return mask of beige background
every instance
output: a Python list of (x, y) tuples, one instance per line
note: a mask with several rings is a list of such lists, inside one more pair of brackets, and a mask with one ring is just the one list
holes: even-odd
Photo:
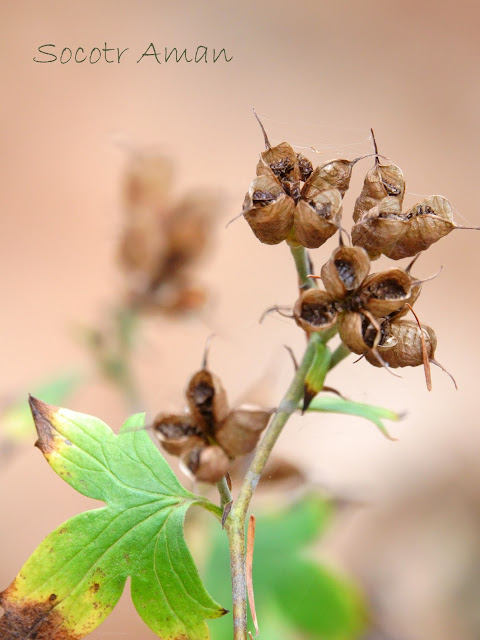
[[(92, 364), (72, 336), (75, 323), (99, 323), (121, 289), (114, 254), (121, 223), (120, 180), (127, 156), (118, 141), (137, 148), (156, 146), (176, 158), (178, 189), (198, 185), (221, 188), (227, 200), (211, 254), (198, 269), (198, 279), (210, 286), (213, 301), (200, 320), (149, 320), (136, 363), (148, 411), (181, 407), (183, 385), (199, 363), (205, 338), (213, 330), (220, 336), (212, 348), (211, 367), (221, 375), (232, 398), (238, 397), (260, 374), (271, 371), (265, 402), (276, 402), (292, 371), (283, 343), (300, 353), (304, 338), (291, 322), (270, 317), (261, 327), (256, 321), (265, 308), (275, 303), (292, 304), (296, 293), (294, 272), (286, 246), (260, 246), (242, 219), (225, 230), (224, 223), (239, 212), (263, 141), (250, 109), (257, 108), (273, 142), (286, 140), (317, 162), (370, 153), (369, 127), (374, 127), (381, 152), (403, 168), (407, 181), (407, 206), (435, 192), (451, 199), (459, 225), (480, 225), (478, 206), (479, 108), (478, 8), (471, 2), (295, 2), (145, 1), (26, 2), (1, 4), (1, 78), (2, 92), (0, 234), (1, 301), (0, 327), (1, 394), (21, 391), (60, 370)], [(387, 442), (368, 424), (352, 418), (322, 416), (291, 422), (279, 445), (320, 482), (338, 494), (357, 497), (372, 505), (354, 518), (345, 520), (332, 546), (337, 558), (361, 570), (352, 540), (359, 519), (369, 521), (407, 487), (419, 488), (448, 469), (459, 468), (464, 479), (478, 466), (478, 286), (480, 234), (458, 230), (430, 249), (418, 264), (417, 273), (426, 277), (444, 266), (441, 277), (425, 285), (417, 310), (423, 321), (434, 326), (439, 342), (437, 357), (457, 378), (459, 392), (439, 369), (433, 371), (434, 392), (427, 393), (421, 370), (405, 370), (399, 380), (364, 363), (346, 362), (332, 374), (331, 384), (350, 397), (408, 412), (404, 421), (390, 428), (398, 443)], [(33, 447), (24, 447), (1, 473), (2, 501), (0, 584), (6, 586), (37, 543), (56, 525), (92, 503), (59, 481)], [(39, 45), (102, 47), (106, 41), (110, 47), (131, 48), (120, 64), (35, 64), (32, 59)], [(158, 64), (152, 59), (134, 63), (151, 41), (159, 47), (223, 47), (235, 58), (230, 64)], [(71, 408), (98, 416), (118, 428), (129, 410), (110, 386), (100, 382), (75, 395)], [(419, 581), (398, 567), (392, 579), (403, 596), (394, 618), (399, 638), (444, 638), (421, 617), (408, 627), (413, 604), (407, 598)], [(129, 598), (91, 638), (154, 637), (130, 611)], [(345, 220), (370, 163), (358, 164), (345, 207)], [(326, 260), (334, 242), (312, 253), (317, 269)], [(399, 538), (400, 548), (415, 548), (421, 540)], [(456, 627), (453, 635), (458, 640), (474, 637)], [(433, 491), (429, 504), (441, 502), (442, 494)], [(422, 591), (427, 610), (431, 591)], [(422, 540), (429, 547), (428, 528)], [(307, 151), (312, 144), (320, 154)]]

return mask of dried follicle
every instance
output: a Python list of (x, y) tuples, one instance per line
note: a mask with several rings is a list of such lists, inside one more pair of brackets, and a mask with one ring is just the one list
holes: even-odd
[(334, 326), (338, 318), (338, 314), (335, 302), (327, 292), (316, 289), (308, 289), (301, 294), (294, 306), (293, 313), (296, 323), (303, 329), (308, 332), (321, 332)]
[(342, 300), (350, 292), (354, 291), (359, 288), (369, 273), (370, 267), (370, 261), (366, 252), (360, 247), (349, 247), (341, 245), (335, 250), (329, 260), (323, 266), (321, 270), (321, 278), (324, 284), (326, 290), (335, 300)]
[(192, 416), (188, 415), (159, 414), (154, 420), (151, 428), (165, 450), (169, 453), (176, 456), (180, 456), (197, 447), (204, 446), (206, 442), (201, 431), (197, 428)]
[(435, 195), (427, 198), (415, 205), (402, 216), (405, 221), (403, 234), (383, 253), (388, 257), (395, 260), (413, 256), (418, 252), (423, 251), (458, 227), (454, 224), (452, 209), (448, 200), (441, 196)]
[(340, 193), (341, 197), (343, 198), (350, 185), (351, 176), (353, 167), (357, 160), (351, 161), (344, 159), (335, 159), (315, 169), (311, 174), (302, 189), (301, 196), (306, 200), (313, 198), (324, 190), (337, 189)]
[(341, 214), (342, 198), (340, 192), (336, 189), (327, 189), (308, 199), (302, 198), (295, 207), (294, 214), (295, 241), (308, 248), (317, 248), (324, 244), (327, 240), (337, 232), (341, 221)]
[(216, 445), (200, 447), (191, 450), (181, 459), (181, 467), (187, 474), (202, 482), (213, 483), (217, 482), (224, 477), (227, 472), (230, 461), (227, 455), (222, 448)]
[(396, 260), (414, 256), (420, 252), (425, 250), (455, 229), (476, 229), (478, 228), (460, 227), (454, 223), (451, 205), (444, 197), (435, 195), (427, 198), (403, 213), (397, 198), (385, 198), (361, 218), (357, 222), (352, 229), (352, 239), (353, 243), (366, 249), (372, 259), (376, 258), (383, 254), (387, 257)]
[[(389, 324), (385, 332), (376, 348), (382, 360), (392, 368), (411, 366), (419, 366), (424, 364), (424, 348), (428, 359), (432, 361), (434, 357), (437, 341), (433, 328), (423, 324), (419, 326), (416, 322), (402, 318)], [(375, 366), (382, 366), (372, 353), (366, 353), (366, 359)]]
[(273, 411), (271, 411), (248, 405), (244, 405), (234, 409), (218, 427), (215, 432), (215, 440), (230, 457), (246, 455), (255, 449), (261, 434), (268, 424)]
[(386, 271), (370, 275), (363, 284), (363, 289), (368, 296), (365, 305), (368, 310), (376, 317), (384, 317), (401, 309), (406, 303), (411, 301), (412, 293), (412, 281), (410, 275), (404, 270), (399, 268), (395, 268)]
[(391, 163), (380, 161), (374, 133), (371, 128), (371, 132), (374, 148), (374, 154), (376, 155), (374, 167), (367, 172), (361, 192), (355, 203), (353, 217), (355, 222), (365, 215), (382, 200), (387, 197), (392, 197), (396, 198), (401, 209), (405, 190), (405, 182), (403, 174), (399, 167)]
[(297, 155), (289, 143), (283, 142), (276, 146), (267, 148), (261, 155), (257, 168), (257, 176), (269, 176), (273, 175), (278, 181), (284, 190), (286, 194), (293, 198), (296, 203), (300, 196), (300, 186), (301, 172)]
[(285, 193), (284, 189), (274, 176), (260, 175), (251, 183), (243, 205), (243, 214), (258, 239), (264, 244), (278, 244), (287, 238), (293, 228), (295, 203), (291, 197)]
[(208, 435), (213, 436), (216, 426), (226, 418), (229, 412), (226, 392), (217, 376), (206, 369), (202, 369), (193, 375), (188, 384), (186, 392), (187, 400), (191, 414), (197, 427), (204, 433)]
[(363, 355), (376, 347), (381, 341), (383, 329), (383, 322), (375, 318), (367, 312), (355, 312), (351, 311), (345, 313), (340, 317), (339, 326), (339, 332), (341, 340), (350, 351), (359, 355)]
[(405, 229), (405, 223), (402, 218), (401, 205), (397, 197), (385, 197), (360, 218), (358, 219), (351, 232), (353, 245), (362, 247), (366, 250), (371, 260), (377, 259), (396, 242)]

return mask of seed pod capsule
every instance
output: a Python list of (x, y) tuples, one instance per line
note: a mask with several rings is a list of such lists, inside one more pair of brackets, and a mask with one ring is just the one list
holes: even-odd
[(216, 425), (223, 421), (229, 413), (228, 404), (226, 393), (218, 377), (206, 369), (202, 369), (193, 375), (189, 382), (186, 392), (187, 401), (195, 424), (202, 432), (208, 435), (213, 436)]
[(188, 415), (159, 414), (155, 419), (152, 426), (153, 431), (163, 447), (167, 452), (173, 455), (180, 456), (184, 454), (195, 447), (204, 446), (206, 442), (202, 434), (198, 429), (195, 424), (192, 416)]
[(220, 480), (227, 472), (230, 460), (225, 452), (218, 446), (214, 445), (200, 448), (200, 447), (190, 450), (182, 459), (183, 465), (187, 474), (193, 475), (196, 479), (203, 482), (214, 483)]
[(402, 205), (405, 189), (405, 182), (403, 174), (400, 168), (393, 164), (384, 164), (376, 161), (375, 166), (367, 172), (362, 190), (360, 195), (355, 202), (353, 218), (356, 223), (362, 216), (366, 214), (382, 200), (386, 197), (395, 197), (398, 201), (400, 209)]
[(295, 240), (307, 248), (317, 248), (324, 244), (327, 240), (337, 232), (341, 219), (341, 208), (342, 198), (340, 192), (336, 189), (331, 189), (320, 192), (307, 201), (303, 197), (299, 201), (294, 211)]
[(361, 218), (357, 219), (357, 223), (352, 228), (352, 241), (355, 246), (363, 247), (367, 252), (371, 260), (379, 258), (381, 254), (389, 249), (398, 239), (404, 231), (404, 223), (401, 212), (401, 204), (397, 198), (393, 197), (385, 197), (365, 214)]
[[(422, 324), (420, 328), (416, 322), (403, 318), (390, 324), (385, 334), (382, 338), (377, 348), (378, 353), (384, 362), (393, 368), (410, 366), (414, 367), (424, 365), (421, 332), (423, 332), (428, 360), (433, 359), (437, 344), (437, 340), (434, 331), (429, 326)], [(375, 366), (382, 366), (372, 353), (366, 353), (366, 359)]]
[(407, 272), (400, 268), (396, 268), (375, 274), (370, 275), (365, 281), (362, 288), (365, 293), (368, 297), (366, 301), (365, 306), (373, 315), (379, 318), (384, 317), (402, 308), (406, 302), (410, 302), (411, 298), (412, 290), (411, 278)]
[(319, 193), (333, 188), (338, 190), (343, 198), (349, 187), (352, 173), (352, 169), (355, 162), (343, 159), (337, 159), (329, 162), (322, 166), (315, 169), (306, 182), (302, 189), (301, 195), (303, 199), (308, 200), (315, 197)]
[(260, 175), (251, 184), (243, 205), (243, 214), (258, 239), (264, 244), (278, 244), (287, 238), (293, 226), (295, 204), (292, 198), (286, 194), (282, 186), (274, 176)]
[(215, 440), (230, 457), (234, 457), (244, 455), (251, 452), (256, 446), (262, 432), (266, 427), (270, 419), (272, 412), (246, 405), (239, 407), (231, 412), (224, 421), (218, 427), (215, 433)]
[(361, 355), (373, 348), (380, 342), (382, 334), (382, 325), (380, 322), (375, 326), (372, 319), (360, 312), (350, 312), (345, 313), (340, 317), (339, 326), (339, 333), (342, 341), (351, 352)]
[(363, 248), (359, 247), (352, 247), (340, 246), (333, 253), (329, 260), (323, 266), (321, 270), (321, 276), (327, 293), (336, 300), (341, 300), (349, 293), (359, 288), (369, 273), (370, 267), (370, 261), (367, 254)]
[(294, 305), (293, 314), (296, 322), (300, 327), (306, 331), (321, 332), (331, 327), (336, 323), (338, 315), (334, 300), (324, 291), (316, 289), (310, 289), (303, 292)]

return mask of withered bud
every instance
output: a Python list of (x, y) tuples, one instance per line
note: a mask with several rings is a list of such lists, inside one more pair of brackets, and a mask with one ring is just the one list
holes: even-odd
[(293, 313), (296, 323), (304, 330), (310, 332), (321, 332), (333, 326), (337, 320), (338, 314), (334, 300), (324, 291), (316, 289), (308, 289), (301, 294), (294, 306)]
[(368, 297), (366, 301), (365, 306), (375, 317), (384, 317), (402, 308), (406, 302), (410, 302), (412, 293), (412, 283), (411, 278), (407, 272), (399, 268), (395, 268), (369, 276), (364, 282), (363, 289)]
[(206, 444), (205, 440), (201, 432), (197, 429), (192, 416), (188, 415), (159, 414), (154, 420), (152, 426), (153, 431), (165, 450), (172, 455), (181, 456), (193, 448), (202, 446)]
[(354, 207), (353, 218), (355, 222), (367, 213), (383, 199), (386, 197), (395, 197), (398, 201), (400, 209), (402, 205), (405, 189), (405, 182), (403, 174), (400, 168), (392, 163), (385, 164), (377, 161), (372, 169), (367, 172), (362, 190), (360, 195), (357, 199)]
[(295, 208), (294, 215), (295, 239), (302, 245), (308, 248), (317, 248), (324, 244), (329, 238), (337, 232), (341, 219), (341, 208), (342, 200), (340, 192), (336, 189), (330, 189), (321, 192), (307, 201), (302, 197)]
[(282, 186), (274, 176), (260, 175), (251, 184), (243, 205), (243, 214), (258, 239), (264, 244), (278, 244), (287, 238), (293, 226), (295, 204), (292, 198), (286, 194)]
[(182, 462), (185, 467), (188, 474), (192, 475), (199, 481), (210, 483), (214, 483), (220, 480), (226, 474), (230, 461), (227, 455), (220, 446), (212, 445), (214, 446), (199, 447), (191, 450), (182, 458)]
[(307, 201), (323, 191), (331, 189), (336, 189), (340, 192), (342, 199), (349, 188), (354, 162), (342, 159), (337, 159), (329, 162), (322, 166), (315, 169), (303, 187), (301, 195)]
[(270, 419), (272, 412), (251, 406), (245, 405), (233, 410), (219, 426), (215, 432), (215, 440), (231, 458), (243, 455), (251, 452), (256, 446), (262, 432), (266, 427)]
[(321, 270), (321, 276), (327, 293), (333, 298), (337, 300), (341, 300), (350, 292), (354, 291), (359, 288), (369, 273), (370, 267), (370, 261), (367, 254), (363, 248), (359, 247), (354, 247), (340, 246), (333, 253), (329, 260), (323, 266)]
[[(429, 326), (422, 324), (420, 328), (416, 322), (402, 318), (393, 322), (388, 326), (377, 347), (377, 351), (383, 361), (393, 368), (409, 366), (419, 366), (424, 364), (422, 345), (422, 331), (425, 342), (427, 358), (433, 360), (437, 342), (434, 331)], [(366, 358), (369, 362), (375, 366), (382, 366), (382, 363), (377, 359), (373, 353), (367, 353)]]
[(383, 253), (393, 246), (405, 229), (405, 222), (402, 217), (400, 200), (394, 197), (385, 197), (360, 218), (352, 228), (352, 241), (354, 245), (362, 247), (366, 250), (371, 260), (376, 259)]
[(187, 401), (195, 424), (202, 432), (208, 435), (213, 436), (216, 426), (222, 422), (227, 416), (229, 412), (226, 393), (218, 377), (206, 369), (202, 369), (193, 375), (188, 384), (186, 392)]
[(347, 348), (354, 353), (361, 355), (378, 345), (385, 330), (381, 321), (376, 321), (373, 317), (369, 317), (363, 313), (359, 312), (346, 312), (341, 317), (339, 323), (339, 332), (341, 339)]

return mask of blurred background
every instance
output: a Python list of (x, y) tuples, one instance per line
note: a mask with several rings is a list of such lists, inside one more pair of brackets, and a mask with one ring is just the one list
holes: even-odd
[[(65, 2), (27, 0), (1, 5), (2, 77), (0, 286), (2, 298), (0, 395), (4, 401), (32, 391), (61, 372), (88, 371), (88, 381), (68, 399), (69, 408), (99, 416), (116, 430), (132, 410), (113, 385), (96, 374), (91, 354), (79, 338), (79, 326), (103, 327), (124, 292), (117, 256), (125, 217), (122, 178), (133, 151), (154, 150), (168, 155), (174, 163), (173, 196), (201, 187), (221, 192), (224, 206), (215, 220), (210, 249), (194, 269), (195, 281), (208, 291), (208, 303), (200, 313), (178, 318), (155, 313), (143, 322), (133, 364), (146, 412), (178, 410), (184, 405), (183, 389), (191, 373), (199, 367), (206, 337), (215, 331), (209, 366), (220, 375), (233, 402), (263, 376), (260, 390), (268, 406), (277, 403), (293, 372), (284, 343), (300, 355), (305, 338), (291, 321), (273, 316), (257, 323), (267, 306), (293, 303), (297, 293), (295, 272), (287, 246), (262, 246), (241, 218), (225, 229), (225, 224), (239, 213), (264, 141), (251, 109), (256, 108), (273, 144), (286, 140), (316, 164), (338, 157), (352, 158), (371, 152), (370, 126), (374, 128), (380, 151), (401, 167), (407, 180), (406, 208), (430, 194), (442, 194), (451, 201), (458, 225), (480, 226), (475, 168), (480, 154), (478, 6), (469, 2), (298, 2), (274, 1), (232, 3), (215, 0)], [(480, 233), (456, 230), (421, 257), (414, 273), (425, 278), (443, 268), (441, 276), (425, 285), (416, 309), (422, 321), (434, 327), (439, 342), (436, 357), (455, 376), (460, 390), (438, 368), (433, 370), (433, 392), (427, 393), (421, 368), (402, 370), (400, 380), (351, 357), (334, 371), (328, 382), (350, 398), (405, 412), (405, 419), (389, 428), (397, 443), (384, 439), (371, 424), (352, 417), (319, 414), (292, 420), (278, 444), (278, 451), (300, 467), (311, 483), (331, 492), (344, 506), (319, 549), (325, 561), (357, 579), (369, 597), (376, 622), (374, 640), (473, 640), (480, 637), (480, 484), (478, 408), (478, 280)], [(0, 586), (7, 586), (41, 539), (60, 522), (93, 504), (59, 481), (33, 445), (34, 436), (1, 462)], [(57, 55), (65, 47), (101, 48), (130, 48), (120, 64), (35, 64), (38, 45), (54, 43)], [(151, 42), (163, 53), (164, 47), (225, 49), (232, 62), (158, 64), (152, 57), (135, 63)], [(133, 611), (126, 592), (119, 607), (91, 637), (154, 638)], [(344, 207), (344, 224), (349, 227), (348, 216), (371, 160), (357, 164)], [(317, 272), (336, 244), (333, 239), (312, 253)]]

